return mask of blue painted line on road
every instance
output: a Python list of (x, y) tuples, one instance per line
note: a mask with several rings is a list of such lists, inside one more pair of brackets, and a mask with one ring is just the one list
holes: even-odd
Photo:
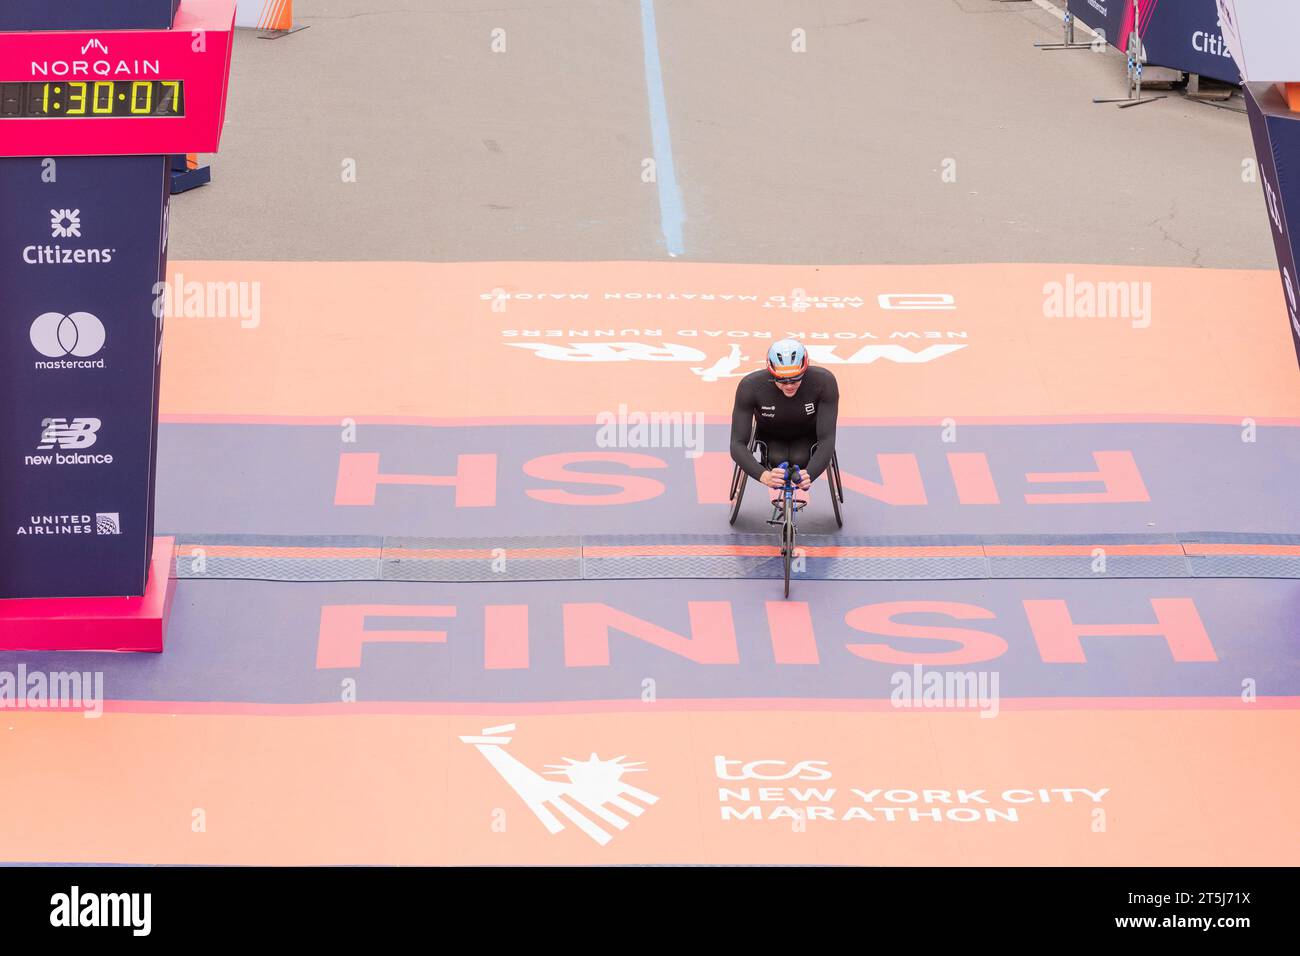
[(641, 0), (641, 12), (644, 58), (656, 176), (661, 216), (661, 227), (669, 256), (675, 256), (684, 254), (683, 228), (684, 214), (681, 196), (676, 177), (659, 54), (654, 5), (654, 0)]

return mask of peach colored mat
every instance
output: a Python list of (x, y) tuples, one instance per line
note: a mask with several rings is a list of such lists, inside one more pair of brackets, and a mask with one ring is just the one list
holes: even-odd
[[(1101, 414), (1300, 417), (1300, 380), (1275, 272), (1074, 265), (801, 266), (670, 263), (408, 263), (174, 262), (171, 267), (174, 313), (167, 323), (162, 404), (163, 416), (355, 417), (398, 416), (445, 418), (583, 416), (619, 407), (728, 413), (734, 384), (725, 376), (758, 367), (773, 336), (804, 332), (811, 344), (835, 349), (828, 360), (846, 397), (840, 415), (851, 418)], [(206, 283), (246, 283), (208, 316)], [(239, 290), (258, 313), (243, 319), (230, 304)], [(1125, 317), (1080, 317), (1125, 307)]]
[[(73, 714), (5, 713), (7, 766), (22, 769), (24, 786), (7, 788), (0, 834), (6, 860), (166, 863), (347, 864), (679, 863), (1271, 865), (1300, 863), (1300, 821), (1293, 806), (1300, 775), (1294, 755), (1300, 711), (1118, 711), (1004, 712), (992, 720), (969, 713), (655, 713), (650, 703), (646, 713), (550, 716), (500, 717), (376, 716), (290, 718), (108, 714), (94, 721)], [(639, 817), (608, 804), (627, 824), (623, 830), (587, 812), (610, 838), (603, 844), (568, 820), (552, 835), (475, 745), (459, 740), (489, 728), (502, 732), (507, 765), (526, 774), (596, 755), (640, 766), (621, 775), (643, 796), (623, 798), (645, 809)], [(790, 780), (719, 780), (717, 757), (728, 775), (796, 776)], [(959, 789), (989, 802), (959, 803)], [(750, 816), (723, 820), (723, 805)], [(67, 786), (70, 771), (93, 785)]]

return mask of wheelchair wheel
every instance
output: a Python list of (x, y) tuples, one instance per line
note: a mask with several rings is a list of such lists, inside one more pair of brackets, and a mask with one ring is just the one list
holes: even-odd
[(843, 528), (843, 522), (841, 504), (843, 498), (839, 480), (838, 470), (833, 464), (828, 474), (829, 479), (828, 484), (830, 491), (835, 519), (838, 527)]
[(795, 530), (793, 522), (792, 507), (790, 500), (786, 499), (784, 506), (784, 523), (782, 529), (782, 550), (784, 570), (784, 597), (789, 598), (791, 565), (794, 559), (795, 545)]
[(734, 525), (739, 515), (746, 485), (748, 484), (748, 476), (737, 465), (733, 479), (733, 489), (731, 510), (728, 524)]

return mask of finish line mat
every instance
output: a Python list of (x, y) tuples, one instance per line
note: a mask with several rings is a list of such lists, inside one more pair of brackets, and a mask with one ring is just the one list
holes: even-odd
[[(3, 857), (15, 862), (352, 864), (713, 863), (1260, 865), (1300, 863), (1295, 739), (1300, 729), (1300, 508), (1300, 386), (1274, 273), (1065, 265), (808, 267), (641, 263), (219, 263), (174, 263), (166, 326), (157, 528), (181, 539), (174, 620), (164, 655), (0, 654), (0, 691), (11, 785), (0, 800)], [(763, 490), (751, 484), (736, 528), (727, 527), (727, 425), (734, 385), (782, 335), (799, 336), (840, 381), (845, 528), (836, 530), (823, 482), (799, 522), (808, 554), (787, 602), (773, 578)]]
[[(504, 582), (621, 579), (782, 578), (781, 549), (770, 534), (690, 535), (596, 535), (576, 537), (447, 539), (340, 536), (297, 538), (251, 535), (180, 536), (173, 576), (195, 580)], [(992, 536), (864, 537), (843, 534), (798, 537), (793, 572), (797, 580), (950, 580), (954, 579), (1260, 577), (1300, 579), (1300, 536), (1196, 533), (1184, 535)]]

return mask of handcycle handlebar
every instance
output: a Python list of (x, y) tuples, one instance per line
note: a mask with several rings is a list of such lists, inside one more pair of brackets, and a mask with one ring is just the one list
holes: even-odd
[(792, 466), (787, 462), (782, 462), (779, 467), (781, 468), (785, 476), (783, 490), (787, 495), (792, 494), (799, 481), (799, 471), (798, 466)]
[[(779, 466), (785, 474), (784, 484), (781, 489), (784, 498), (791, 499), (798, 488), (800, 473), (798, 466), (793, 466), (786, 462), (782, 462)], [(803, 506), (806, 501), (795, 501), (796, 509)]]

